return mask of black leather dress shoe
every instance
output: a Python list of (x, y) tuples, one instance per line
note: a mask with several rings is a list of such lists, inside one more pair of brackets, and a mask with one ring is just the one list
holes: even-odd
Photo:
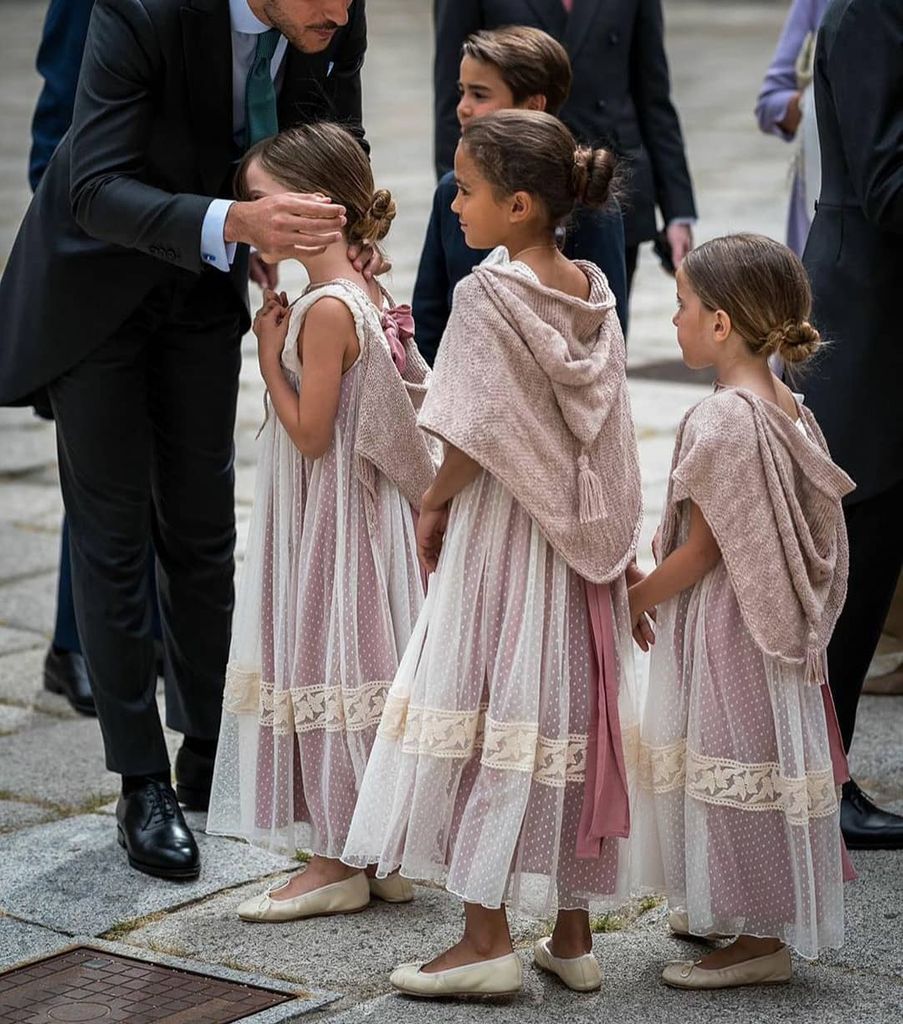
[(841, 827), (847, 847), (851, 849), (903, 849), (903, 816), (879, 809), (857, 785), (852, 779), (843, 785), (841, 808)]
[(190, 810), (206, 811), (209, 805), (215, 759), (200, 754), (183, 744), (177, 754), (175, 764), (176, 792), (179, 801)]
[(96, 716), (96, 710), (89, 677), (84, 659), (81, 654), (52, 646), (48, 650), (44, 665), (44, 688), (51, 693), (64, 695), (76, 712), (87, 716)]
[(126, 849), (129, 863), (133, 868), (150, 875), (173, 880), (192, 880), (198, 877), (200, 870), (200, 856), (194, 836), (185, 821), (171, 786), (149, 778), (146, 783), (119, 797), (116, 811), (119, 843)]

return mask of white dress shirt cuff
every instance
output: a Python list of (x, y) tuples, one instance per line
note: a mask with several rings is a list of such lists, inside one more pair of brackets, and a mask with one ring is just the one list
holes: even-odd
[(236, 243), (226, 243), (224, 239), (224, 229), (226, 216), (234, 200), (220, 199), (213, 199), (210, 204), (203, 220), (201, 235), (201, 255), (203, 263), (216, 267), (219, 271), (228, 272), (235, 256)]
[(667, 225), (668, 227), (682, 225), (693, 227), (696, 223), (696, 218), (690, 217), (676, 217), (668, 221)]

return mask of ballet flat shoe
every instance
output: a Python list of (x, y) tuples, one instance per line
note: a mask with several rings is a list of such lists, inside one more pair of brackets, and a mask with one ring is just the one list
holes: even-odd
[(369, 903), (370, 893), (366, 878), (363, 873), (358, 873), (344, 880), (323, 886), (297, 897), (281, 900), (273, 900), (270, 895), (288, 883), (272, 888), (241, 903), (237, 909), (238, 917), (247, 922), (283, 922), (313, 917), (356, 912), (365, 908)]
[(401, 965), (391, 973), (390, 982), (396, 989), (407, 994), (422, 997), (440, 997), (475, 995), (513, 995), (522, 988), (522, 967), (518, 954), (512, 953), (497, 958), (426, 974), (421, 971), (422, 964), (412, 963)]
[(675, 936), (708, 941), (732, 937), (727, 935), (721, 935), (712, 933), (703, 935), (696, 934), (690, 930), (688, 915), (687, 911), (677, 910), (671, 910), (668, 914), (668, 924), (670, 930)]
[(396, 873), (384, 878), (368, 878), (369, 891), (371, 896), (388, 903), (399, 904), (411, 902), (414, 898), (413, 884), (409, 880)]
[(725, 968), (715, 969), (703, 969), (691, 960), (667, 964), (662, 973), (662, 980), (671, 987), (696, 990), (718, 989), (751, 985), (784, 983), (790, 981), (793, 973), (789, 950), (785, 947), (772, 954), (749, 959)]
[(603, 978), (600, 966), (593, 952), (573, 958), (560, 958), (553, 955), (550, 950), (550, 936), (537, 941), (534, 946), (534, 961), (538, 967), (557, 976), (567, 987), (575, 991), (586, 992), (600, 988)]

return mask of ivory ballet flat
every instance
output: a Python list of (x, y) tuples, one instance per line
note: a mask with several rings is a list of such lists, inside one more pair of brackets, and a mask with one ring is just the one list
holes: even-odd
[(706, 941), (710, 941), (720, 939), (733, 937), (731, 936), (712, 933), (704, 935), (700, 935), (691, 931), (687, 912), (680, 910), (670, 910), (668, 916), (668, 923), (670, 931), (677, 936)]
[(534, 962), (542, 969), (557, 976), (567, 987), (575, 991), (586, 992), (595, 990), (601, 987), (603, 976), (599, 963), (592, 952), (573, 958), (558, 958), (550, 952), (550, 936), (537, 941), (534, 946)]
[(790, 982), (792, 975), (792, 965), (788, 948), (784, 947), (774, 953), (749, 959), (730, 966), (718, 969), (703, 969), (694, 961), (684, 961), (669, 963), (662, 972), (662, 981), (672, 987), (691, 990), (706, 990), (762, 984), (776, 984)]
[(407, 994), (422, 997), (440, 997), (474, 995), (513, 995), (522, 988), (522, 968), (520, 959), (515, 952), (498, 958), (431, 973), (422, 973), (420, 963), (402, 964), (390, 974), (390, 982), (396, 989)]
[(285, 887), (289, 882), (269, 888), (262, 893), (242, 902), (237, 909), (238, 917), (247, 922), (284, 922), (318, 916), (352, 913), (362, 910), (369, 904), (370, 890), (362, 871), (344, 880), (323, 886), (297, 897), (281, 900), (272, 899), (271, 894)]
[(398, 904), (411, 902), (414, 898), (413, 886), (409, 879), (401, 877), (397, 872), (383, 879), (368, 877), (369, 892), (371, 896), (388, 903)]

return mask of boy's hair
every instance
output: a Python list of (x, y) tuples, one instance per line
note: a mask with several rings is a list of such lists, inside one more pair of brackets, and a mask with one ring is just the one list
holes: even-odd
[(376, 243), (385, 237), (395, 216), (396, 206), (389, 190), (375, 189), (370, 163), (362, 147), (350, 132), (338, 125), (330, 123), (318, 123), (290, 128), (259, 142), (246, 152), (235, 175), (235, 192), (238, 199), (250, 199), (246, 172), (252, 161), (257, 161), (268, 174), (290, 191), (304, 193), (322, 193), (346, 209), (345, 233), (349, 242)]
[(607, 150), (578, 146), (571, 132), (558, 118), (541, 111), (507, 109), (475, 118), (463, 128), (462, 146), (497, 194), (505, 197), (522, 190), (543, 201), (552, 225), (559, 225), (570, 215), (577, 203), (593, 208), (603, 208), (609, 200), (617, 159)]
[(812, 304), (810, 282), (800, 259), (786, 246), (766, 236), (747, 233), (739, 233), (713, 239), (690, 251), (680, 265), (684, 275), (703, 305), (711, 311), (720, 309), (728, 314), (734, 328), (755, 354), (776, 354), (786, 363), (801, 363), (813, 355), (820, 345), (820, 335), (808, 320)]
[(497, 68), (501, 77), (512, 93), (515, 103), (522, 104), (529, 96), (540, 95), (546, 97), (546, 111), (556, 115), (567, 99), (571, 88), (572, 74), (570, 61), (564, 47), (544, 31), (526, 26), (512, 26), (496, 29), (479, 31), (467, 37), (462, 48), (462, 55)]

